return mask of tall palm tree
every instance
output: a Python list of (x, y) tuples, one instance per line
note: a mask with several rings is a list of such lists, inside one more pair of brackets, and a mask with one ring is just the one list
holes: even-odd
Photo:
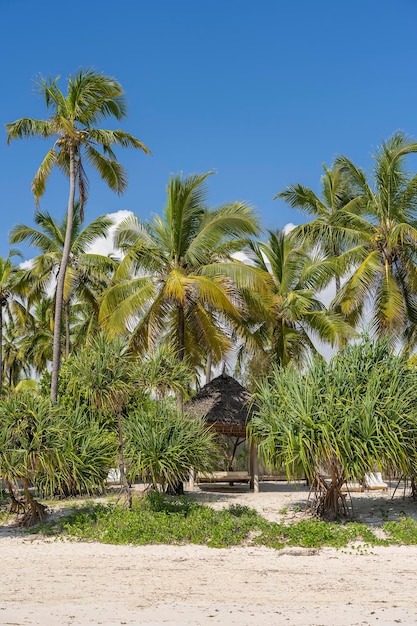
[[(88, 252), (89, 246), (101, 237), (106, 237), (113, 222), (109, 216), (100, 216), (83, 228), (80, 216), (80, 205), (76, 203), (73, 216), (73, 223), (71, 231), (70, 253), (67, 268), (63, 294), (63, 303), (65, 327), (65, 356), (68, 357), (70, 350), (70, 307), (79, 301), (87, 304), (91, 318), (97, 318), (99, 305), (98, 300), (101, 293), (109, 283), (109, 277), (118, 264), (113, 258)], [(20, 224), (13, 227), (10, 233), (10, 241), (14, 243), (27, 242), (40, 250), (41, 254), (34, 258), (30, 268), (25, 273), (24, 278), (27, 285), (26, 294), (30, 305), (40, 297), (44, 299), (46, 294), (58, 289), (56, 279), (63, 257), (67, 227), (67, 216), (59, 223), (47, 212), (36, 211), (35, 218), (36, 228)], [(53, 324), (51, 319), (51, 328), (53, 331)]]
[[(323, 164), (324, 173), (321, 178), (322, 188), (321, 197), (317, 196), (313, 190), (301, 184), (294, 184), (275, 195), (274, 199), (280, 198), (284, 200), (292, 207), (300, 210), (307, 215), (314, 218), (309, 222), (300, 226), (296, 229), (304, 239), (310, 242), (312, 246), (319, 246), (325, 257), (337, 257), (358, 241), (358, 235), (348, 230), (339, 219), (341, 211), (354, 210), (361, 200), (356, 190), (342, 168), (334, 165), (329, 169)], [(340, 290), (341, 283), (340, 276), (336, 273), (335, 280), (336, 293)]]
[(114, 192), (121, 193), (125, 190), (127, 183), (126, 171), (118, 162), (113, 150), (114, 146), (138, 148), (149, 154), (145, 145), (131, 134), (121, 130), (106, 130), (97, 128), (97, 124), (107, 117), (115, 117), (118, 121), (126, 115), (126, 105), (121, 85), (114, 79), (92, 70), (81, 70), (74, 76), (70, 76), (67, 83), (67, 92), (65, 96), (58, 85), (58, 79), (41, 79), (39, 87), (47, 108), (51, 111), (51, 116), (46, 120), (23, 118), (6, 125), (8, 142), (17, 138), (32, 137), (55, 138), (55, 142), (44, 158), (32, 182), (32, 188), (37, 204), (45, 191), (46, 182), (52, 170), (56, 165), (69, 179), (68, 214), (64, 248), (57, 281), (57, 285), (54, 330), (53, 363), (51, 390), (51, 402), (56, 403), (58, 388), (58, 377), (60, 365), (60, 341), (64, 285), (71, 244), (74, 207), (77, 184), (81, 206), (80, 213), (82, 218), (88, 183), (84, 168), (83, 156), (96, 169), (101, 177)]
[(258, 233), (258, 221), (252, 208), (243, 202), (227, 204), (215, 210), (206, 208), (206, 180), (210, 173), (199, 175), (171, 177), (168, 186), (168, 198), (162, 218), (156, 214), (150, 222), (143, 224), (134, 217), (129, 218), (118, 227), (115, 244), (126, 253), (115, 275), (115, 285), (104, 294), (100, 315), (102, 322), (111, 332), (131, 331), (130, 348), (143, 352), (165, 339), (177, 348), (179, 360), (209, 351), (219, 358), (230, 348), (230, 341), (225, 337), (223, 321), (238, 326), (245, 305), (239, 289), (252, 288), (265, 289), (263, 272), (232, 259), (233, 252), (242, 248), (247, 238)]
[(290, 363), (301, 364), (307, 352), (317, 352), (312, 339), (331, 344), (343, 344), (346, 339), (353, 334), (353, 329), (345, 322), (340, 314), (327, 311), (324, 305), (317, 297), (317, 293), (327, 285), (334, 275), (334, 262), (330, 259), (323, 259), (323, 255), (310, 256), (305, 247), (299, 245), (297, 237), (290, 233), (278, 230), (269, 234), (269, 241), (251, 245), (256, 264), (262, 270), (270, 273), (272, 281), (264, 317), (264, 325), (269, 331), (271, 360), (284, 367)]
[(358, 319), (364, 311), (370, 309), (371, 329), (377, 336), (389, 336), (394, 343), (412, 337), (412, 330), (417, 325), (417, 218), (417, 175), (411, 176), (405, 171), (405, 159), (407, 155), (417, 152), (417, 143), (410, 141), (402, 132), (397, 132), (388, 141), (384, 141), (374, 157), (375, 162), (373, 181), (369, 181), (364, 172), (343, 155), (336, 161), (360, 193), (362, 200), (355, 210), (344, 211), (340, 221), (359, 237), (359, 244), (343, 256), (348, 257), (352, 272), (335, 298), (335, 303), (345, 315)]

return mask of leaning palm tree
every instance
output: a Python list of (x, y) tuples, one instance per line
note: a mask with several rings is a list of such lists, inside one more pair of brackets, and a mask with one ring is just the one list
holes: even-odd
[(417, 325), (417, 273), (416, 269), (417, 219), (417, 175), (411, 176), (405, 171), (405, 159), (407, 155), (417, 152), (417, 143), (411, 141), (399, 131), (382, 144), (375, 156), (374, 176), (373, 185), (363, 171), (343, 156), (336, 161), (362, 196), (362, 201), (355, 211), (343, 211), (339, 218), (344, 226), (355, 232), (359, 240), (358, 246), (341, 256), (349, 260), (352, 273), (336, 296), (334, 302), (344, 314), (352, 319), (359, 319), (365, 308), (371, 311), (371, 330), (377, 336), (389, 336), (393, 342), (406, 340), (413, 335), (412, 330)]
[(252, 208), (243, 202), (228, 204), (211, 211), (206, 206), (206, 180), (211, 172), (201, 175), (191, 175), (183, 179), (179, 176), (171, 177), (168, 186), (168, 198), (163, 217), (155, 215), (149, 223), (142, 224), (133, 215), (119, 226), (116, 235), (116, 245), (126, 254), (114, 276), (114, 284), (104, 295), (100, 313), (101, 321), (109, 332), (131, 332), (129, 345), (132, 350), (145, 351), (165, 340), (176, 348), (179, 361), (187, 357), (190, 362), (209, 351), (219, 360), (230, 347), (230, 340), (223, 331), (228, 323), (237, 328), (241, 324), (244, 308), (243, 289), (265, 289), (263, 272), (235, 260), (231, 255), (237, 250), (242, 249), (248, 237), (256, 235), (259, 229), (256, 216)]
[[(80, 301), (87, 304), (91, 318), (98, 318), (99, 298), (102, 291), (108, 286), (110, 277), (117, 266), (116, 260), (111, 257), (89, 253), (89, 248), (98, 238), (106, 237), (113, 222), (109, 216), (100, 216), (83, 228), (80, 213), (80, 203), (75, 203), (69, 257), (64, 285), (63, 300), (65, 335), (65, 356), (68, 357), (70, 350), (70, 310), (73, 304)], [(19, 224), (13, 227), (10, 233), (10, 241), (14, 243), (27, 242), (42, 252), (31, 261), (31, 267), (24, 273), (24, 280), (27, 286), (26, 293), (29, 305), (40, 298), (45, 300), (45, 294), (57, 290), (56, 276), (62, 263), (67, 227), (67, 215), (61, 222), (57, 222), (48, 212), (37, 211), (34, 218), (37, 228)]]
[(114, 79), (91, 70), (81, 70), (74, 76), (69, 76), (66, 96), (58, 86), (58, 79), (41, 79), (39, 87), (47, 108), (51, 110), (51, 116), (46, 120), (23, 118), (6, 125), (8, 141), (19, 138), (30, 137), (56, 138), (53, 146), (49, 149), (32, 182), (32, 188), (37, 204), (45, 191), (46, 182), (53, 168), (57, 166), (69, 179), (69, 190), (67, 224), (64, 248), (57, 281), (57, 285), (54, 330), (53, 363), (51, 390), (51, 400), (54, 404), (57, 398), (59, 369), (60, 365), (60, 343), (63, 296), (67, 265), (70, 253), (75, 197), (77, 184), (81, 206), (80, 211), (82, 218), (84, 204), (87, 197), (87, 180), (84, 168), (84, 156), (113, 191), (121, 193), (125, 190), (127, 183), (125, 170), (118, 162), (113, 150), (114, 146), (138, 148), (149, 154), (145, 145), (131, 134), (121, 130), (106, 130), (97, 128), (97, 124), (107, 117), (114, 117), (118, 120), (126, 116), (126, 106), (121, 85)]
[[(279, 198), (285, 201), (292, 207), (300, 210), (307, 215), (314, 218), (310, 221), (300, 226), (296, 230), (304, 240), (308, 241), (312, 246), (319, 247), (326, 258), (337, 257), (348, 249), (358, 241), (358, 234), (350, 231), (339, 221), (340, 212), (354, 210), (361, 201), (361, 197), (342, 168), (335, 166), (329, 169), (323, 164), (324, 173), (321, 179), (322, 189), (320, 198), (312, 189), (300, 184), (295, 184), (288, 187), (274, 196), (274, 200)], [(341, 281), (340, 277), (336, 272), (335, 279), (336, 292), (340, 291)]]
[(267, 330), (270, 340), (269, 356), (274, 363), (284, 367), (290, 363), (301, 364), (308, 353), (316, 353), (316, 348), (313, 339), (333, 345), (342, 345), (348, 337), (352, 336), (353, 330), (342, 318), (340, 314), (327, 311), (325, 305), (317, 298), (317, 293), (327, 286), (334, 274), (334, 265), (332, 259), (326, 259), (318, 253), (314, 256), (310, 255), (305, 247), (299, 244), (298, 238), (291, 233), (278, 230), (269, 234), (269, 241), (251, 245), (255, 263), (262, 271), (270, 273), (272, 280), (270, 284), (269, 298), (266, 302), (263, 325)]

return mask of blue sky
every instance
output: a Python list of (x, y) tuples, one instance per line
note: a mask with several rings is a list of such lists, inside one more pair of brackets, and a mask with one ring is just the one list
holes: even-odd
[[(2, 77), (0, 162), (1, 166), (0, 256), (8, 255), (8, 230), (17, 223), (32, 224), (35, 207), (29, 184), (50, 143), (42, 140), (18, 140), (7, 147), (4, 124), (24, 116), (43, 118), (48, 114), (33, 87), (36, 75), (61, 76), (63, 90), (66, 76), (89, 66), (119, 79), (125, 90), (130, 113), (121, 126), (142, 140), (153, 151), (150, 158), (137, 151), (118, 150), (119, 161), (128, 169), (129, 188), (122, 198), (115, 195), (94, 175), (90, 174), (90, 198), (85, 212), (88, 221), (103, 213), (128, 209), (145, 219), (165, 206), (165, 186), (171, 173), (217, 171), (209, 181), (209, 198), (212, 205), (243, 199), (256, 206), (265, 228), (282, 227), (288, 222), (301, 223), (303, 216), (272, 198), (278, 191), (297, 181), (319, 190), (323, 162), (330, 165), (335, 156), (344, 153), (365, 169), (373, 165), (369, 154), (398, 128), (417, 138), (417, 4), (412, 0), (352, 0), (348, 2), (299, 0), (210, 0), (123, 0), (117, 3), (106, 0), (72, 0), (71, 4), (47, 0), (0, 0)], [(65, 213), (68, 182), (58, 173), (53, 175), (40, 207), (59, 218)], [(26, 258), (31, 253), (22, 247)]]

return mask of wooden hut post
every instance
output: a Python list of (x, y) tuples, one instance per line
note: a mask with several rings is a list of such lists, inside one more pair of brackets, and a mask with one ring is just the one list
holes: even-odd
[(194, 467), (192, 467), (190, 468), (189, 479), (189, 487), (190, 491), (194, 491), (195, 485), (195, 472)]
[(258, 456), (258, 447), (254, 442), (250, 442), (250, 475), (251, 477), (250, 482), (250, 486), (253, 490), (255, 494), (259, 492), (259, 479)]

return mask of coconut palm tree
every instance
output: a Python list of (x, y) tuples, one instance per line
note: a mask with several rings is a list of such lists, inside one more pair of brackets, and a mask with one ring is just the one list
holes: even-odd
[(263, 324), (268, 330), (270, 341), (270, 357), (274, 363), (285, 366), (292, 362), (300, 365), (308, 352), (317, 352), (312, 339), (316, 339), (322, 342), (342, 345), (353, 333), (353, 329), (345, 322), (340, 314), (327, 311), (323, 303), (317, 298), (317, 294), (330, 282), (334, 273), (334, 262), (330, 259), (324, 259), (320, 253), (310, 256), (305, 246), (300, 245), (296, 235), (278, 230), (269, 232), (268, 242), (252, 243), (251, 247), (255, 262), (262, 271), (270, 273), (271, 278), (269, 298), (266, 304)]
[[(313, 217), (312, 221), (297, 227), (296, 231), (314, 247), (319, 246), (326, 258), (337, 257), (348, 249), (358, 241), (358, 233), (352, 232), (345, 228), (340, 219), (340, 212), (354, 210), (362, 200), (343, 169), (334, 165), (329, 169), (323, 164), (324, 173), (321, 178), (322, 188), (321, 197), (317, 196), (315, 192), (309, 188), (300, 184), (295, 184), (288, 187), (274, 196), (274, 200), (278, 198), (285, 200), (292, 207), (300, 210), (307, 215)], [(340, 290), (341, 283), (340, 276), (336, 273), (335, 280), (336, 293)]]
[(48, 365), (52, 360), (53, 326), (53, 315), (54, 303), (51, 297), (44, 297), (38, 300), (29, 310), (21, 308), (17, 324), (17, 332), (20, 333), (19, 352), (20, 358), (24, 359), (33, 369), (38, 376), (46, 370)]
[(4, 314), (11, 316), (11, 311), (12, 305), (15, 301), (16, 290), (18, 282), (19, 270), (12, 262), (12, 257), (19, 254), (16, 251), (12, 250), (7, 258), (0, 257), (0, 395), (2, 391), (4, 370), (3, 357), (3, 334)]
[(70, 255), (76, 186), (78, 186), (80, 205), (80, 217), (83, 218), (83, 209), (87, 194), (88, 183), (84, 167), (84, 157), (114, 192), (121, 193), (125, 190), (127, 183), (125, 170), (118, 162), (113, 150), (114, 146), (138, 148), (149, 154), (145, 145), (131, 134), (121, 130), (104, 130), (96, 127), (104, 118), (113, 117), (120, 121), (126, 114), (126, 105), (121, 85), (114, 79), (92, 70), (81, 70), (74, 76), (70, 76), (67, 83), (67, 92), (65, 96), (58, 85), (58, 79), (40, 79), (39, 88), (47, 107), (51, 112), (51, 116), (46, 120), (23, 118), (6, 125), (8, 141), (19, 138), (30, 137), (55, 138), (54, 143), (45, 156), (32, 182), (32, 188), (37, 204), (44, 193), (47, 180), (53, 168), (58, 167), (69, 179), (69, 189), (66, 231), (64, 246), (57, 283), (54, 330), (53, 363), (51, 390), (51, 401), (55, 404), (57, 397), (61, 350), (60, 344), (63, 298), (67, 264)]
[[(70, 251), (64, 285), (63, 300), (65, 335), (65, 356), (68, 357), (70, 350), (70, 309), (78, 300), (87, 304), (91, 318), (97, 319), (99, 306), (98, 300), (101, 293), (108, 285), (110, 276), (117, 266), (116, 260), (110, 257), (88, 252), (89, 246), (102, 237), (106, 237), (113, 222), (109, 216), (100, 216), (83, 228), (80, 216), (80, 206), (77, 202), (74, 209)], [(13, 227), (10, 233), (10, 242), (27, 242), (40, 250), (41, 254), (32, 259), (31, 266), (24, 274), (24, 280), (27, 286), (26, 293), (29, 305), (40, 298), (45, 299), (45, 294), (58, 290), (56, 279), (62, 260), (67, 228), (67, 215), (61, 222), (57, 222), (48, 212), (36, 211), (35, 218), (36, 228), (20, 224)], [(53, 316), (50, 326), (53, 332)]]
[[(374, 157), (375, 162), (373, 182), (369, 181), (364, 172), (343, 155), (335, 161), (360, 193), (363, 201), (353, 210), (344, 210), (339, 219), (344, 225), (359, 238), (359, 244), (342, 256), (347, 258), (352, 272), (336, 296), (334, 302), (344, 314), (358, 320), (365, 309), (370, 310), (370, 329), (377, 336), (389, 336), (394, 343), (412, 337), (412, 329), (417, 325), (417, 274), (416, 270), (417, 218), (417, 175), (411, 176), (405, 170), (406, 155), (417, 152), (417, 143), (410, 141), (402, 132), (397, 132), (388, 141), (384, 141)], [(342, 265), (347, 266), (345, 260)]]
[(125, 256), (115, 274), (114, 284), (104, 295), (100, 313), (100, 320), (110, 332), (131, 332), (129, 344), (132, 350), (145, 351), (164, 340), (176, 347), (179, 361), (187, 357), (191, 363), (209, 352), (219, 360), (232, 345), (225, 332), (225, 325), (229, 324), (236, 328), (241, 324), (245, 306), (242, 289), (265, 289), (263, 272), (236, 260), (231, 256), (235, 251), (243, 248), (247, 238), (257, 234), (259, 230), (257, 218), (252, 208), (243, 202), (227, 204), (215, 210), (209, 210), (206, 205), (206, 180), (210, 173), (199, 175), (171, 177), (167, 188), (168, 198), (163, 217), (155, 215), (150, 222), (142, 224), (133, 215), (118, 226), (115, 244), (124, 251)]
[(4, 382), (6, 383), (9, 390), (15, 388), (23, 377), (25, 378), (31, 375), (31, 364), (26, 355), (23, 346), (24, 341), (26, 337), (26, 327), (22, 325), (20, 315), (26, 315), (25, 307), (16, 300), (13, 304), (11, 312), (4, 321), (3, 328), (3, 343), (2, 348), (3, 370)]

